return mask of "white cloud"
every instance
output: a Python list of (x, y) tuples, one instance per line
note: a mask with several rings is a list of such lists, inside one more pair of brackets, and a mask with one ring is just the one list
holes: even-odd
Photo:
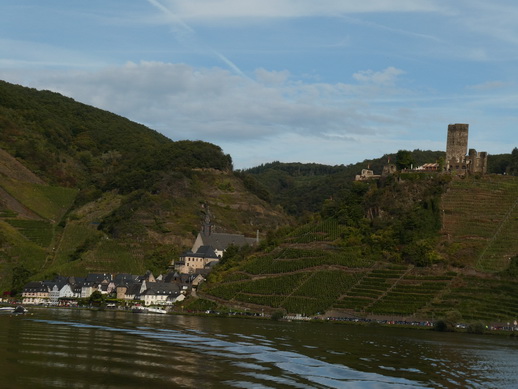
[(265, 69), (261, 68), (255, 71), (255, 75), (258, 81), (265, 84), (276, 85), (280, 85), (285, 83), (289, 79), (290, 74), (287, 70), (281, 71), (269, 71)]
[(468, 86), (468, 89), (478, 90), (483, 91), (487, 91), (504, 88), (504, 87), (508, 86), (508, 84), (504, 82), (500, 81), (488, 81), (486, 82), (474, 85)]
[[(262, 68), (256, 71), (257, 81), (242, 77), (219, 68), (199, 69), (183, 64), (172, 64), (157, 62), (129, 63), (121, 67), (112, 67), (93, 72), (81, 71), (31, 73), (31, 87), (54, 90), (83, 102), (117, 113), (161, 131), (173, 139), (201, 139), (219, 144), (268, 139), (280, 135), (294, 134), (322, 139), (327, 138), (349, 140), (351, 136), (374, 134), (380, 126), (395, 121), (390, 116), (380, 112), (372, 113), (368, 101), (361, 101), (364, 87), (344, 84), (306, 84), (299, 81), (290, 83), (288, 71), (268, 71)], [(395, 70), (388, 69), (372, 77), (386, 89), (392, 88), (390, 74), (400, 74)], [(0, 77), (9, 75), (0, 71)]]
[(400, 69), (393, 67), (389, 67), (381, 71), (365, 70), (353, 74), (353, 78), (360, 82), (376, 84), (383, 85), (394, 85), (398, 76), (405, 73)]
[(354, 13), (379, 12), (435, 12), (443, 10), (432, 0), (379, 0), (359, 1), (325, 0), (316, 1), (311, 0), (199, 0), (195, 2), (187, 0), (163, 0), (162, 2), (170, 10), (183, 19), (211, 19), (270, 18), (293, 18), (327, 16), (333, 17), (345, 14)]

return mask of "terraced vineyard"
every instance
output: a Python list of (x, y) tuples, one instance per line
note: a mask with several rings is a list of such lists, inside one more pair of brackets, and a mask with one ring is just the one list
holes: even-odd
[(18, 230), (22, 234), (30, 240), (35, 243), (42, 247), (48, 247), (51, 243), (53, 238), (54, 232), (53, 227), (51, 223), (45, 220), (34, 220), (12, 219), (6, 219), (7, 222)]
[(336, 308), (350, 309), (358, 312), (367, 312), (369, 307), (387, 293), (387, 291), (394, 287), (397, 282), (407, 271), (407, 267), (399, 266), (391, 266), (384, 269), (379, 269), (373, 270), (366, 274), (357, 284), (344, 294), (340, 300), (333, 306)]
[[(491, 274), (508, 268), (509, 258), (518, 252), (518, 179), (504, 176), (488, 176), (480, 178), (453, 179), (449, 190), (442, 198), (443, 220), (442, 238), (439, 248), (445, 259), (438, 267), (415, 267), (411, 265), (390, 263), (376, 260), (358, 245), (344, 245), (339, 238), (344, 235), (344, 227), (331, 220), (304, 226), (287, 235), (283, 242), (267, 253), (256, 254), (247, 258), (235, 268), (224, 274), (221, 283), (203, 287), (200, 294), (221, 303), (271, 311), (281, 309), (287, 313), (312, 315), (326, 312), (346, 316), (370, 317), (375, 316), (426, 319), (452, 317), (465, 321), (514, 321), (518, 316), (518, 299), (515, 283), (504, 275), (496, 276)], [(473, 273), (474, 268), (478, 268), (479, 273)]]
[(204, 290), (205, 293), (230, 302), (239, 304), (263, 306), (271, 309), (282, 308), (288, 312), (299, 313), (311, 315), (325, 311), (333, 304), (343, 291), (348, 289), (356, 282), (358, 274), (341, 270), (322, 270), (314, 272), (303, 272), (287, 275), (257, 279), (240, 282), (224, 283), (212, 288)]
[(381, 298), (372, 304), (369, 309), (373, 314), (388, 315), (393, 314), (404, 315), (413, 315), (420, 311), (433, 301), (433, 299), (440, 295), (454, 277), (450, 272), (442, 275), (405, 275)]
[[(345, 315), (361, 316), (376, 315), (421, 316), (425, 318), (431, 304), (447, 292), (451, 283), (458, 274), (454, 272), (433, 272), (428, 269), (416, 269), (411, 266), (378, 263), (378, 268), (348, 268), (344, 266), (330, 265), (309, 268), (279, 275), (254, 275), (243, 272), (229, 273), (222, 283), (203, 289), (202, 295), (214, 297), (232, 304), (243, 305), (255, 308), (282, 309), (287, 312), (311, 315), (328, 311), (340, 311)], [(321, 254), (320, 259), (325, 258), (325, 251)], [(452, 310), (451, 306), (444, 311)]]
[(484, 272), (496, 272), (505, 269), (509, 263), (509, 259), (518, 253), (518, 178), (512, 177), (491, 175), (478, 179), (469, 178), (465, 179), (458, 179), (451, 182), (449, 191), (442, 197), (443, 221), (443, 227), (442, 231), (444, 243), (447, 248), (447, 255), (465, 265), (473, 266)]
[(459, 276), (458, 282), (441, 298), (431, 303), (431, 307), (437, 316), (437, 317), (444, 316), (449, 312), (455, 312), (460, 315), (459, 320), (470, 321), (479, 320), (491, 322), (497, 321), (504, 322), (515, 321), (518, 317), (518, 297), (516, 283), (513, 281), (471, 276)]

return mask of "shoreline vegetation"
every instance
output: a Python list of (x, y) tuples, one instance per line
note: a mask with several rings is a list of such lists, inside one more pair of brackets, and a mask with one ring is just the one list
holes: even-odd
[[(205, 311), (191, 311), (182, 308), (167, 311), (168, 315), (231, 318), (251, 319), (260, 320), (269, 320), (281, 322), (303, 324), (303, 323), (312, 324), (348, 325), (365, 326), (375, 326), (391, 328), (398, 328), (435, 331), (438, 332), (461, 333), (481, 335), (497, 335), (513, 337), (518, 337), (518, 326), (512, 323), (502, 324), (486, 324), (481, 322), (469, 323), (455, 323), (442, 319), (434, 321), (422, 320), (401, 320), (401, 318), (390, 318), (380, 319), (347, 317), (343, 316), (332, 317), (316, 316), (310, 317), (298, 315), (284, 315), (278, 311), (270, 315), (262, 313), (246, 311), (215, 311), (211, 310)], [(135, 307), (81, 306), (31, 306), (31, 309), (39, 310), (52, 309), (107, 311), (132, 313), (133, 314), (146, 314), (155, 315), (152, 313), (137, 313), (132, 309)], [(32, 315), (35, 312), (27, 312)]]

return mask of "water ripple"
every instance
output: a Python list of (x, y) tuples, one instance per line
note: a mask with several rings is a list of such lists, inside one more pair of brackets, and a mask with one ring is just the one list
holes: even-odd
[[(250, 342), (256, 340), (263, 343), (265, 339), (259, 339), (249, 336), (239, 336), (248, 341), (232, 341), (209, 335), (203, 331), (187, 330), (158, 329), (149, 327), (127, 328), (116, 328), (107, 326), (65, 321), (32, 319), (36, 322), (49, 324), (55, 326), (64, 326), (89, 330), (95, 330), (95, 334), (108, 333), (136, 336), (140, 338), (172, 344), (176, 347), (182, 347), (192, 352), (209, 357), (224, 358), (242, 370), (241, 374), (250, 377), (263, 387), (267, 387), (273, 383), (297, 388), (320, 387), (340, 388), (339, 387), (370, 389), (401, 387), (417, 388), (423, 386), (417, 382), (401, 378), (390, 377), (375, 373), (358, 371), (343, 365), (329, 363), (296, 352), (280, 350), (270, 345), (256, 344)], [(251, 387), (245, 382), (237, 380), (230, 380), (228, 384), (237, 387)], [(162, 366), (160, 362), (146, 364), (146, 368), (154, 368)], [(122, 363), (125, 357), (119, 357), (115, 359), (108, 357), (111, 362)], [(152, 372), (142, 372), (142, 374), (157, 377)], [(281, 372), (266, 374), (274, 368)]]

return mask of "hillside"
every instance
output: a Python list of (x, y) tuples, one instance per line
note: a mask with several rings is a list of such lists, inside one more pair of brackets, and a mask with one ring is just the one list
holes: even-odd
[[(375, 174), (381, 174), (383, 167), (389, 161), (396, 161), (396, 154), (386, 156), (349, 165), (330, 166), (318, 164), (286, 163), (274, 162), (242, 171), (244, 175), (255, 181), (267, 198), (271, 199), (273, 203), (281, 205), (288, 213), (298, 216), (320, 211), (324, 201), (337, 195), (346, 188), (350, 188), (356, 175), (363, 169), (369, 168), (373, 170)], [(417, 166), (429, 162), (435, 162), (444, 156), (444, 152), (436, 151), (430, 151), (414, 150), (411, 154), (412, 162)]]
[(262, 236), (269, 230), (290, 222), (283, 212), (248, 191), (241, 178), (233, 173), (231, 158), (217, 146), (201, 141), (172, 141), (154, 131), (116, 115), (80, 103), (56, 93), (25, 88), (0, 81), (0, 287), (1, 291), (18, 290), (26, 280), (49, 278), (54, 274), (83, 275), (89, 272), (121, 272), (142, 273), (149, 269), (158, 273), (164, 271), (180, 252), (190, 247), (208, 206), (219, 231), (245, 234), (254, 237), (258, 230)]
[[(0, 82), (0, 290), (17, 292), (26, 281), (50, 278), (55, 274), (80, 276), (90, 272), (163, 273), (180, 252), (191, 246), (208, 206), (217, 232), (241, 233), (253, 237), (259, 230), (261, 242), (258, 248), (230, 249), (197, 294), (203, 298), (186, 302), (186, 308), (227, 306), (270, 312), (281, 310), (288, 313), (360, 316), (391, 316), (428, 319), (442, 317), (457, 321), (490, 320), (513, 321), (518, 314), (518, 298), (515, 292), (518, 275), (518, 177), (509, 175), (470, 176), (464, 179), (436, 173), (397, 173), (376, 181), (354, 182), (353, 177), (368, 166), (378, 174), (388, 159), (401, 166), (440, 160), (444, 152), (414, 150), (346, 166), (273, 162), (245, 171), (233, 172), (232, 159), (217, 146), (201, 141), (173, 141), (141, 125), (51, 92), (35, 90)], [(513, 153), (490, 157), (491, 170), (518, 174), (518, 148)]]
[[(418, 238), (408, 240), (408, 244), (394, 243), (393, 230), (378, 227), (367, 235), (335, 218), (329, 218), (290, 230), (265, 242), (261, 251), (240, 257), (231, 258), (212, 275), (211, 281), (198, 294), (211, 303), (269, 312), (279, 310), (294, 314), (364, 317), (393, 317), (429, 320), (442, 317), (454, 321), (507, 321), (515, 319), (518, 312), (518, 296), (516, 292), (518, 255), (516, 204), (518, 197), (518, 178), (491, 175), (480, 178), (455, 179), (445, 184), (443, 193), (439, 195), (443, 211), (438, 230), (433, 234), (411, 220)], [(420, 203), (426, 190), (411, 201), (407, 195), (418, 187), (408, 181), (396, 185), (390, 184), (383, 197), (378, 198), (379, 214), (394, 213), (406, 220), (404, 209)], [(399, 205), (383, 204), (388, 198), (405, 197), (405, 201)], [(417, 247), (421, 250), (416, 263), (409, 254), (414, 254)], [(408, 232), (409, 225), (402, 230)]]
[(514, 177), (493, 175), (473, 180), (459, 179), (453, 181), (442, 199), (443, 218), (442, 235), (443, 252), (451, 261), (460, 265), (473, 267), (480, 271), (493, 273), (502, 271), (509, 267), (510, 260), (518, 251), (518, 179)]
[[(371, 169), (376, 174), (381, 174), (384, 166), (389, 162), (406, 167), (415, 166), (420, 166), (426, 163), (440, 162), (445, 156), (444, 151), (416, 150), (411, 151), (401, 150), (393, 154), (386, 154), (382, 157), (348, 165), (330, 166), (312, 163), (288, 163), (274, 162), (265, 164), (240, 172), (248, 182), (251, 189), (260, 196), (282, 206), (289, 214), (300, 216), (314, 212), (319, 212), (324, 201), (337, 195), (345, 188), (350, 188), (356, 175), (360, 173), (362, 169)], [(518, 176), (518, 148), (514, 148), (513, 153), (488, 156), (488, 173), (495, 174), (513, 173)]]

